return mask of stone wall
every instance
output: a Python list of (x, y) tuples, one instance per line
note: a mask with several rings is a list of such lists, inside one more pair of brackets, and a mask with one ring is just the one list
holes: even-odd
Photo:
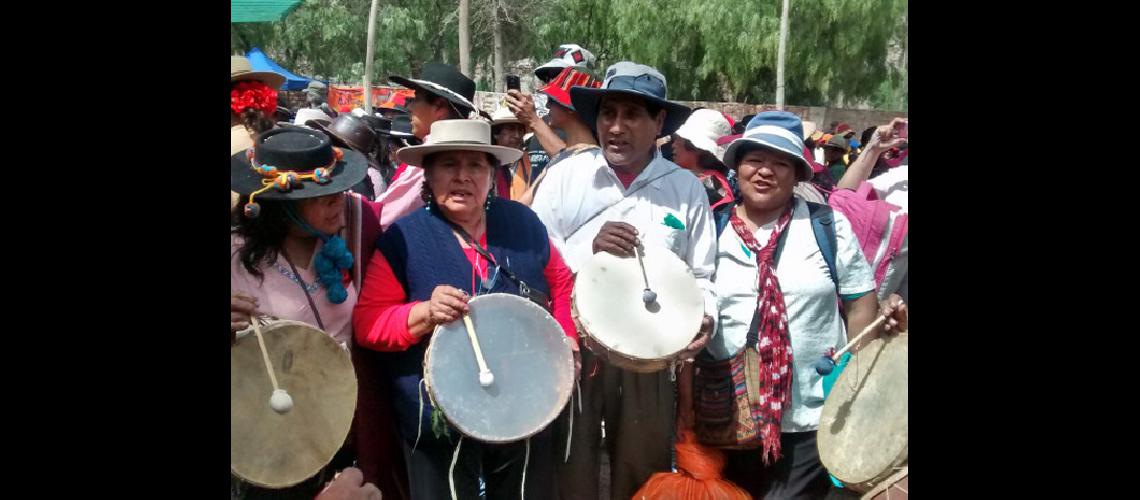
[[(846, 122), (860, 135), (866, 127), (888, 124), (893, 117), (908, 117), (907, 111), (889, 111), (796, 106), (788, 105), (785, 110), (798, 114), (802, 119), (815, 122), (820, 129), (826, 129), (832, 121)], [(767, 110), (776, 110), (775, 104), (763, 104), (759, 105), (730, 102), (705, 102), (679, 101), (685, 105), (694, 109), (699, 107), (719, 110), (738, 120), (747, 115)], [(487, 113), (493, 113), (503, 94), (478, 91), (476, 95), (476, 104)], [(537, 100), (540, 95), (535, 95)]]

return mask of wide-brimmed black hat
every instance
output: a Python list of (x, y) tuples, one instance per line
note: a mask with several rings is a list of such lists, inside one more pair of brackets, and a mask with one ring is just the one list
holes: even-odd
[(570, 89), (571, 102), (581, 119), (593, 130), (595, 129), (599, 103), (604, 95), (617, 93), (638, 96), (663, 108), (666, 112), (666, 119), (659, 137), (671, 135), (686, 121), (692, 110), (683, 105), (666, 100), (666, 84), (664, 76), (654, 68), (632, 62), (624, 61), (613, 64), (607, 69), (604, 82), (600, 88), (574, 87)]
[(257, 136), (251, 149), (234, 154), (231, 158), (231, 190), (244, 197), (257, 192), (253, 200), (293, 200), (317, 197), (346, 191), (361, 181), (366, 175), (367, 162), (363, 155), (350, 149), (334, 148), (331, 139), (323, 133), (315, 130), (294, 127), (272, 129)]
[(378, 135), (387, 135), (391, 128), (391, 121), (390, 119), (378, 116), (373, 116), (365, 115), (358, 118), (363, 120), (368, 124), (372, 131)]
[(473, 111), (477, 107), (473, 104), (476, 87), (475, 82), (461, 73), (458, 69), (450, 65), (439, 63), (424, 63), (419, 78), (410, 78), (399, 76), (390, 76), (389, 80), (408, 88), (415, 89), (418, 98), (421, 92), (426, 92), (446, 99), (460, 108), (460, 111)]

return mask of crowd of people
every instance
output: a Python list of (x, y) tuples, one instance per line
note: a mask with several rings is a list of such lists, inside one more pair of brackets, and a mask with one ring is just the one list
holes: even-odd
[[(415, 91), (415, 98), (366, 113), (331, 110), (322, 83), (309, 85), (306, 106), (291, 111), (281, 105), (281, 75), (253, 71), (243, 56), (231, 56), (231, 341), (250, 326), (250, 316), (293, 320), (315, 325), (351, 353), (359, 380), (359, 401), (350, 438), (321, 474), (286, 490), (269, 490), (235, 479), (234, 498), (480, 498), (599, 498), (599, 482), (608, 482), (610, 498), (629, 499), (653, 474), (672, 470), (675, 437), (700, 418), (685, 378), (693, 361), (725, 362), (757, 338), (759, 372), (767, 375), (755, 419), (762, 439), (755, 448), (726, 451), (725, 476), (757, 499), (851, 497), (830, 482), (815, 447), (824, 392), (813, 363), (885, 314), (881, 336), (908, 330), (908, 127), (902, 118), (857, 132), (846, 123), (831, 123), (826, 130), (787, 111), (765, 111), (737, 118), (713, 109), (692, 109), (668, 99), (666, 79), (657, 69), (625, 60), (596, 75), (592, 53), (569, 43), (536, 71), (545, 106), (523, 90), (510, 89), (492, 114), (475, 105), (476, 83), (450, 64), (424, 63), (417, 77), (391, 76), (392, 82)], [(469, 440), (458, 450), (455, 429), (438, 434), (435, 409), (423, 386), (425, 352), (435, 327), (463, 318), (472, 297), (486, 293), (520, 294), (547, 308), (573, 346), (577, 393), (556, 421), (527, 441), (502, 444)], [(576, 273), (597, 252), (632, 258), (641, 245), (669, 250), (689, 267), (704, 297), (704, 318), (688, 347), (677, 355), (687, 368), (646, 373), (624, 369), (582, 346), (571, 306)]]

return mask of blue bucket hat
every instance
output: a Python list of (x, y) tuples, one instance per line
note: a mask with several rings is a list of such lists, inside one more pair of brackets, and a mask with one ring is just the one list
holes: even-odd
[(666, 119), (659, 137), (671, 135), (686, 121), (691, 111), (688, 107), (666, 100), (666, 82), (664, 76), (653, 67), (626, 61), (612, 64), (605, 73), (605, 79), (601, 88), (571, 87), (570, 92), (572, 105), (584, 122), (595, 132), (598, 107), (602, 97), (607, 94), (621, 93), (640, 97), (661, 107), (666, 111)]
[(724, 154), (724, 164), (734, 170), (738, 165), (737, 151), (744, 145), (755, 144), (770, 150), (774, 150), (791, 156), (796, 160), (797, 168), (801, 169), (805, 179), (812, 179), (813, 171), (810, 165), (803, 155), (804, 145), (802, 137), (803, 131), (802, 121), (796, 114), (785, 111), (766, 111), (758, 114), (749, 122), (742, 136), (730, 143)]

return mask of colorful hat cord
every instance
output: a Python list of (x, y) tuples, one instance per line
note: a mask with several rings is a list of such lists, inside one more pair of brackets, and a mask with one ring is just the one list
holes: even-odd
[(252, 148), (247, 150), (247, 157), (253, 170), (262, 177), (262, 188), (250, 194), (248, 201), (243, 210), (244, 215), (249, 218), (256, 218), (260, 212), (260, 207), (254, 200), (255, 196), (274, 188), (283, 192), (287, 192), (300, 185), (306, 180), (311, 180), (320, 184), (326, 184), (332, 181), (332, 171), (336, 163), (343, 160), (344, 154), (340, 148), (333, 146), (334, 160), (326, 166), (316, 168), (309, 172), (286, 171), (279, 171), (276, 167), (268, 165), (258, 165), (254, 158), (254, 152)]

